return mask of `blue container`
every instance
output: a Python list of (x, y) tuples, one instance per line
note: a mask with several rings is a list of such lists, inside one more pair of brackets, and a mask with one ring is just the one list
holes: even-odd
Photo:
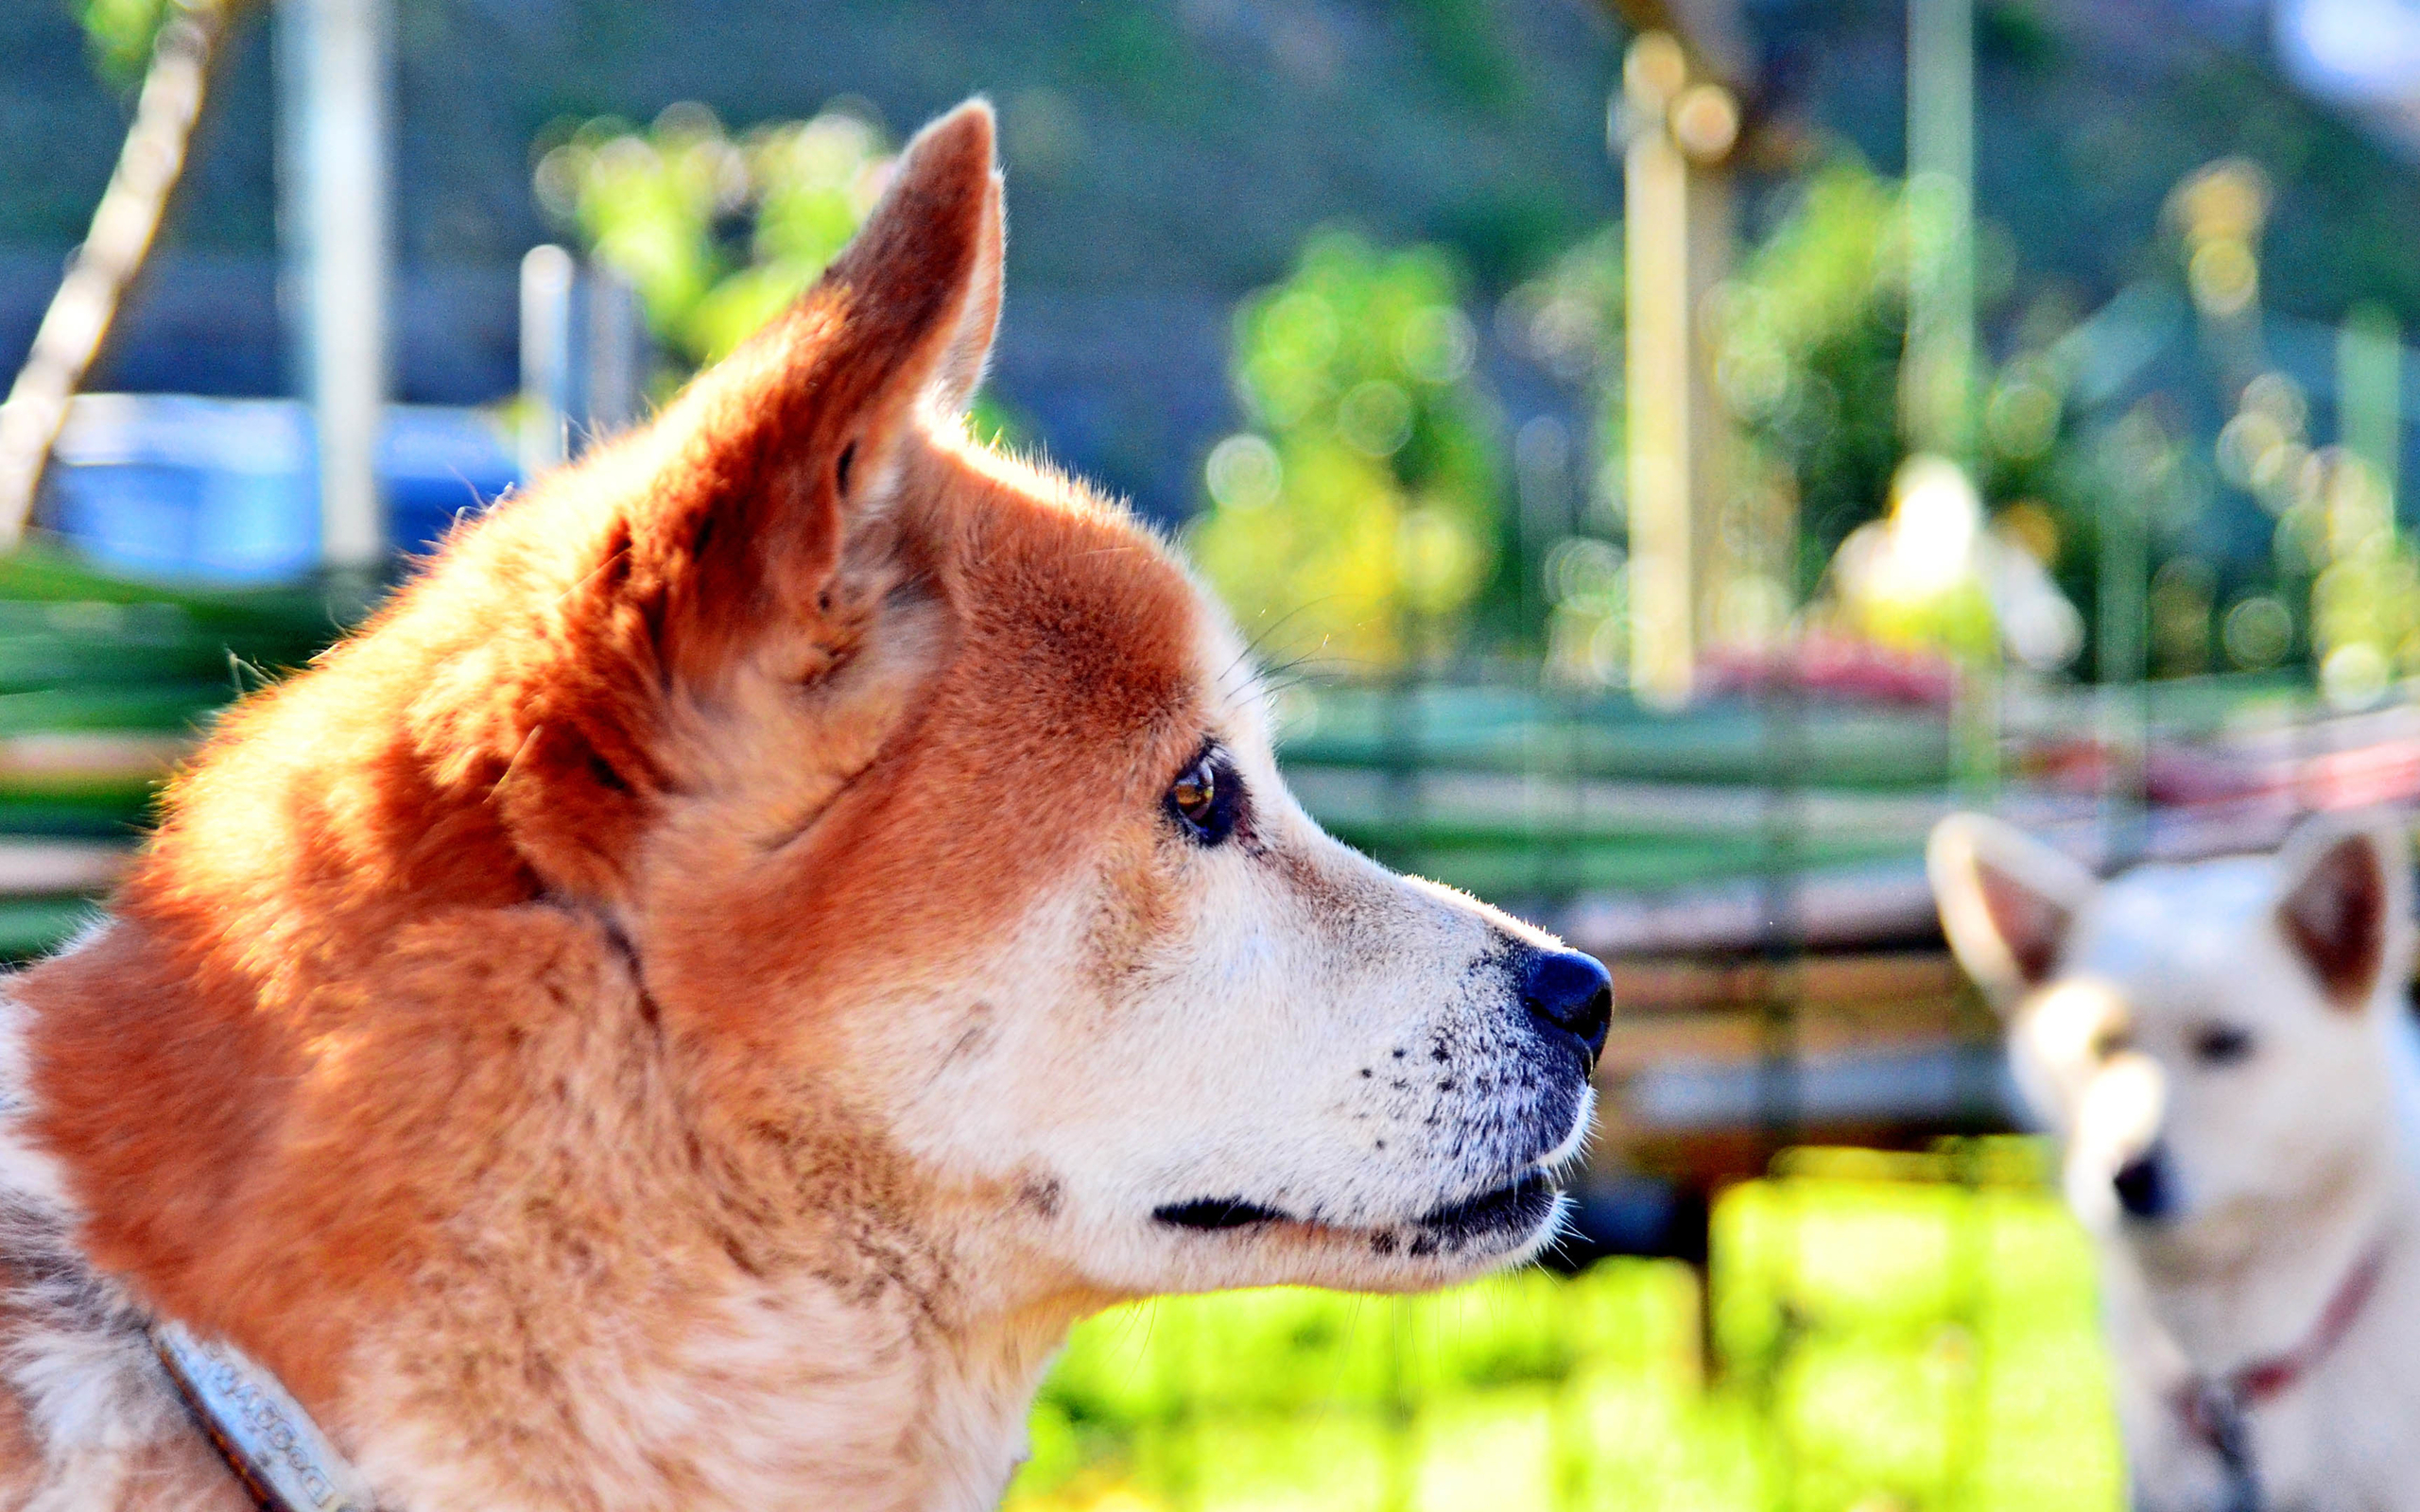
[(380, 452), (389, 516), (389, 540), (398, 551), (424, 552), (441, 539), (460, 515), (478, 512), (521, 481), (511, 436), (499, 413), (493, 410), (434, 406), (393, 406)]
[[(77, 399), (58, 444), (45, 498), (48, 524), (100, 564), (145, 576), (255, 583), (300, 576), (318, 561), (320, 524), (309, 411), (295, 400), (215, 400), (183, 396), (99, 394)], [(482, 508), (517, 481), (517, 467), (500, 421), (486, 410), (395, 405), (381, 447), (380, 469), (389, 507), (389, 540), (401, 551), (425, 550), (463, 512)]]

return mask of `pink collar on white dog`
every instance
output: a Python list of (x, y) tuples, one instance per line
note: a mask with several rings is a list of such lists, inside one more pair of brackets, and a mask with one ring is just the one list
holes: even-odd
[(2220, 1455), (2233, 1476), (2249, 1483), (2253, 1476), (2243, 1418), (2251, 1409), (2285, 1394), (2304, 1380), (2343, 1339), (2375, 1292), (2385, 1266), (2387, 1249), (2383, 1240), (2369, 1250), (2338, 1287), (2308, 1335), (2290, 1351), (2249, 1363), (2221, 1377), (2193, 1376), (2179, 1385), (2172, 1401), (2178, 1416), (2196, 1438)]

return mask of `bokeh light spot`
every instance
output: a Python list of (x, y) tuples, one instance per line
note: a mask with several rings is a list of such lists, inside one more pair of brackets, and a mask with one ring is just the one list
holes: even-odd
[(1337, 421), (1340, 435), (1353, 448), (1374, 457), (1392, 456), (1409, 439), (1412, 422), (1412, 405), (1402, 386), (1384, 380), (1369, 380), (1355, 387), (1339, 402)]
[(1206, 463), (1206, 483), (1212, 497), (1221, 507), (1243, 510), (1263, 509), (1277, 499), (1283, 484), (1283, 467), (1275, 448), (1264, 438), (1247, 433), (1227, 437), (1213, 449)]

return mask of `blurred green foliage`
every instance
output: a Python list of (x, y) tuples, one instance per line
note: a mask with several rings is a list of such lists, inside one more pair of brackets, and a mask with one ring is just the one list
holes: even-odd
[[(1630, 616), (1629, 566), (1621, 541), (1626, 535), (1626, 402), (1623, 352), (1625, 291), (1622, 226), (1615, 223), (1567, 249), (1536, 276), (1513, 287), (1499, 304), (1497, 323), (1512, 347), (1570, 389), (1588, 434), (1576, 447), (1552, 430), (1541, 434), (1566, 455), (1528, 458), (1519, 490), (1525, 514), (1534, 517), (1523, 568), (1544, 591), (1546, 666), (1550, 677), (1568, 685), (1598, 688), (1618, 685), (1628, 675)], [(1537, 476), (1542, 469), (1569, 472), (1563, 477)]]
[(675, 104), (642, 131), (610, 116), (583, 124), (541, 158), (535, 183), (544, 207), (638, 291), (655, 335), (694, 366), (717, 361), (814, 283), (878, 198), (893, 159), (876, 129), (855, 114), (832, 110), (803, 123), (771, 123), (733, 138), (702, 106)]
[[(1770, 220), (1706, 303), (1716, 395), (1737, 429), (1715, 496), (1719, 639), (1755, 646), (1797, 625), (1973, 660), (2007, 642), (2034, 669), (2164, 678), (2277, 668), (2308, 653), (2338, 707), (2362, 707), (2420, 669), (2420, 552), (2396, 529), (2391, 478), (2306, 437), (2307, 404), (2282, 373), (2221, 375), (2234, 416), (2213, 455), (2196, 436), (2194, 385), (2208, 386), (2212, 352), (2191, 350), (2181, 266), (2149, 275), (2085, 323), (2054, 283), (2018, 300), (2014, 242), (1987, 221), (1975, 229), (1979, 326), (1957, 468), (1959, 499), (1893, 484), (1945, 473), (1918, 464), (1901, 418), (1910, 259), (1905, 187), (1844, 154), (1775, 196)], [(1233, 373), (1253, 428), (1213, 450), (1194, 552), (1252, 634), (1281, 659), (1303, 654), (1362, 674), (1439, 662), (1447, 654), (1543, 649), (1547, 677), (1570, 688), (1619, 688), (1627, 675), (1631, 593), (1626, 551), (1623, 233), (1616, 224), (1571, 246), (1502, 297), (1492, 322), (1504, 354), (1530, 362), (1566, 387), (1566, 407), (1532, 416), (1514, 439), (1467, 374), (1447, 383), (1405, 367), (1420, 309), (1458, 310), (1462, 287), (1433, 250), (1385, 254), (1341, 232), (1314, 236), (1290, 279), (1248, 300), (1237, 314)], [(2242, 549), (2246, 511), (2220, 509), (2225, 484), (2275, 517), (2275, 554)], [(2121, 405), (2103, 390), (2116, 369), (2149, 375), (2150, 388)], [(1922, 506), (1879, 529), (1901, 495)], [(2100, 614), (2127, 616), (2104, 645)], [(1567, 414), (1586, 416), (1587, 437), (1568, 436)], [(2103, 577), (2104, 536), (2119, 554)]]
[[(306, 663), (368, 607), (365, 588), (331, 585), (327, 593), (310, 585), (242, 590), (184, 589), (110, 576), (34, 543), (0, 557), (0, 737), (74, 730), (179, 732), (188, 730), (238, 693)], [(145, 793), (137, 787), (124, 817), (141, 813)]]
[(1716, 377), (1720, 398), (1744, 429), (1754, 464), (1781, 472), (1796, 497), (1800, 530), (1797, 591), (1809, 593), (1848, 531), (1878, 513), (1904, 449), (1898, 431), (1898, 369), (1904, 337), (1907, 261), (1900, 198), (1890, 184), (1858, 165), (1836, 164), (1807, 181), (1796, 205), (1747, 256), (1718, 307)]
[(1677, 1263), (1609, 1261), (1569, 1280), (1529, 1271), (1443, 1295), (1386, 1299), (1286, 1289), (1156, 1302), (1115, 1312), (1081, 1327), (1043, 1391), (1031, 1421), (1034, 1454), (1008, 1502), (1022, 1512), (1238, 1508), (1408, 1509), (1727, 1509), (2110, 1512), (2120, 1503), (2120, 1471), (2086, 1242), (2047, 1189), (2031, 1142), (1981, 1140), (1932, 1158), (1842, 1151), (1791, 1152), (1772, 1179), (1733, 1189), (1713, 1219), (1711, 1380), (1697, 1276)]
[(1712, 1336), (1731, 1381), (1753, 1383), (1772, 1436), (1787, 1447), (1782, 1504), (1793, 1507), (2113, 1508), (2121, 1503), (2122, 1468), (2101, 1346), (2089, 1242), (2049, 1191), (2046, 1147), (2029, 1140), (1954, 1141), (1930, 1157), (1850, 1149), (1789, 1151), (1776, 1165), (1777, 1179), (1737, 1187), (1717, 1206), (1711, 1238)]
[(2293, 576), (2309, 577), (2309, 637), (2323, 689), (2341, 707), (2359, 708), (2376, 702), (2398, 680), (2420, 675), (2420, 557), (2410, 536), (2397, 527), (2394, 496), (2376, 472), (2358, 456), (2333, 451), (2321, 458), (2300, 498), (2285, 509), (2278, 523), (2277, 548)]
[[(1795, 591), (1810, 595), (1848, 533), (1881, 512), (1909, 447), (1900, 426), (1900, 369), (1905, 343), (1908, 280), (1907, 212), (1902, 185), (1844, 158), (1813, 174), (1796, 193), (1796, 201), (1743, 259), (1737, 275), (1722, 291), (1715, 312), (1717, 388), (1746, 437), (1740, 489), (1779, 486), (1793, 497), (1799, 525)], [(2088, 590), (2094, 475), (2077, 415), (2067, 402), (2068, 376), (2047, 353), (2065, 324), (2054, 315), (2015, 320), (2016, 352), (2002, 363), (1979, 351), (1974, 373), (1972, 472), (1987, 505), (1997, 509), (2030, 500), (2054, 529), (2030, 543), (2048, 550), (2063, 579)], [(2005, 240), (1986, 225), (1979, 228), (1979, 291), (1985, 315), (2006, 298), (2007, 272), (1994, 252)]]
[(106, 81), (120, 87), (130, 86), (141, 78), (150, 60), (158, 31), (179, 0), (75, 0), (75, 9), (85, 34), (88, 49), (96, 70)]
[[(1495, 321), (1507, 348), (1564, 384), (1592, 434), (1571, 438), (1553, 416), (1533, 420), (1507, 458), (1495, 409), (1463, 373), (1447, 379), (1406, 366), (1425, 329), (1406, 322), (1460, 320), (1461, 287), (1433, 250), (1383, 254), (1343, 232), (1313, 237), (1290, 279), (1248, 300), (1236, 316), (1234, 375), (1253, 429), (1219, 443), (1206, 469), (1210, 507), (1193, 528), (1195, 556), (1251, 632), (1281, 655), (1308, 653), (1365, 672), (1432, 659), (1458, 644), (1544, 645), (1549, 674), (1577, 687), (1618, 686), (1628, 661), (1621, 228), (1616, 224), (1572, 246), (1503, 297)], [(1899, 419), (1909, 272), (1902, 186), (1845, 159), (1808, 178), (1709, 304), (1717, 392), (1740, 430), (1721, 507), (1723, 535), (1744, 565), (1765, 557), (1762, 598), (1735, 593), (1761, 639), (1819, 593), (1842, 541), (1883, 512), (1910, 448)], [(2053, 310), (2019, 312), (2013, 355), (1976, 362), (1970, 472), (2005, 538), (2041, 558), (2071, 600), (2089, 610), (2104, 463), (2067, 396), (2073, 376), (2053, 354), (2068, 321)], [(1939, 627), (1919, 614), (1893, 627), (1901, 640), (1990, 636), (1979, 589), (1960, 598)], [(1983, 232), (1986, 303), (2005, 302), (2004, 242)]]
[[(879, 129), (849, 109), (829, 109), (804, 122), (769, 122), (735, 137), (701, 105), (668, 106), (646, 130), (607, 116), (578, 125), (540, 157), (535, 187), (542, 206), (596, 259), (628, 279), (639, 296), (652, 334), (673, 360), (658, 376), (658, 389), (669, 389), (697, 369), (719, 360), (811, 286), (854, 234), (886, 186), (895, 158)], [(985, 444), (1013, 443), (1027, 429), (1018, 416), (987, 394), (977, 396), (969, 421)]]
[(1471, 376), (1477, 333), (1461, 307), (1462, 279), (1449, 256), (1433, 247), (1382, 251), (1348, 232), (1325, 231), (1311, 238), (1288, 279), (1249, 298), (1236, 313), (1232, 375), (1252, 428), (1218, 443), (1205, 468), (1210, 506), (1191, 527), (1192, 555), (1256, 644), (1272, 656), (1307, 656), (1369, 673), (1450, 646), (1504, 551), (1500, 451), (1493, 409)]

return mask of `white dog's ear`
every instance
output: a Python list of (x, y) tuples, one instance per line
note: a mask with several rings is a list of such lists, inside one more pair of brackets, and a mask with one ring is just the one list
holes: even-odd
[(2016, 996), (2048, 979), (2074, 918), (2099, 885), (2090, 872), (2068, 856), (2002, 822), (1979, 815), (1961, 814), (1945, 818), (1933, 831), (1927, 848), (1927, 871), (1945, 934), (1961, 965), (2000, 1007), (2012, 1006)]
[(2410, 974), (2412, 934), (2409, 841), (2399, 823), (2385, 815), (2348, 818), (2325, 816), (2307, 820), (2287, 841), (2278, 857), (2280, 895), (2276, 918), (2287, 943), (2314, 974), (2330, 1003), (2354, 1011), (2365, 1006), (2388, 968)]

